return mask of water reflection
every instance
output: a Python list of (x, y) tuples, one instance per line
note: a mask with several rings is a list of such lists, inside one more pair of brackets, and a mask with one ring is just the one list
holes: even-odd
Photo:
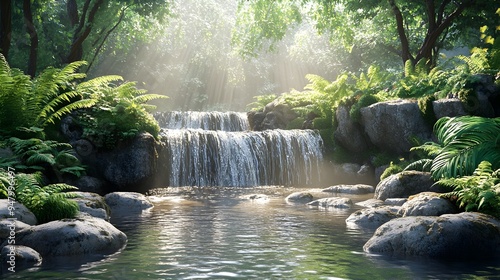
[[(47, 264), (39, 270), (21, 272), (8, 276), (13, 279), (183, 279), (200, 279), (204, 278), (223, 279), (414, 279), (490, 279), (499, 274), (500, 263), (447, 263), (424, 260), (400, 260), (365, 254), (361, 248), (373, 232), (346, 228), (344, 219), (357, 208), (346, 211), (330, 211), (320, 210), (301, 205), (287, 205), (284, 200), (287, 190), (282, 188), (261, 188), (249, 190), (241, 189), (212, 191), (204, 193), (200, 190), (187, 189), (164, 194), (154, 199), (155, 207), (148, 216), (123, 217), (113, 221), (130, 238), (127, 247), (122, 251), (101, 261), (91, 262), (80, 260), (80, 266), (76, 269), (64, 266), (64, 262)], [(265, 204), (239, 199), (240, 195), (249, 191), (269, 194), (269, 199)], [(362, 200), (369, 198), (362, 196), (351, 199)]]

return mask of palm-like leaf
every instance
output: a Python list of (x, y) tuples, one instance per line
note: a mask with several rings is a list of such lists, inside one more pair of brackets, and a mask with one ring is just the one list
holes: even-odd
[(470, 116), (464, 116), (455, 118), (441, 118), (435, 125), (434, 130), (438, 140), (443, 147), (439, 154), (434, 158), (431, 169), (432, 174), (435, 179), (439, 179), (445, 177), (454, 177), (468, 175), (472, 174), (481, 161), (488, 161), (492, 164), (494, 169), (500, 168), (500, 119), (493, 119)]

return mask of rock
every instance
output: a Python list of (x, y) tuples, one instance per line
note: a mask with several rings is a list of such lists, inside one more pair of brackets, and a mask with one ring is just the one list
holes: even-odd
[(368, 137), (371, 143), (381, 151), (393, 154), (407, 154), (410, 148), (414, 145), (410, 139), (415, 137), (424, 141), (431, 141), (432, 129), (425, 121), (418, 106), (417, 101), (403, 100), (396, 100), (394, 101), (380, 102), (360, 109), (361, 115), (361, 122)]
[(396, 206), (401, 206), (409, 199), (405, 198), (387, 198), (384, 202), (385, 205)]
[(269, 197), (267, 195), (263, 194), (250, 194), (248, 195), (240, 196), (240, 199), (253, 201), (256, 202), (267, 202), (269, 201)]
[(9, 236), (13, 236), (14, 237), (16, 232), (17, 232), (30, 227), (30, 225), (15, 219), (1, 219), (0, 222), (0, 244), (2, 244)]
[(362, 128), (359, 123), (354, 122), (350, 117), (348, 109), (344, 106), (339, 106), (336, 111), (336, 119), (338, 124), (336, 129), (334, 133), (334, 137), (337, 143), (348, 151), (356, 153), (362, 153), (368, 149), (368, 143), (365, 136)]
[[(29, 225), (35, 225), (37, 224), (37, 220), (34, 214), (27, 208), (23, 205), (18, 202), (14, 202), (14, 210), (12, 211), (9, 210), (9, 206), (11, 206), (8, 199), (0, 199), (0, 219), (5, 219), (14, 218)], [(11, 212), (13, 212), (14, 216), (11, 216)]]
[(74, 183), (74, 184), (80, 191), (94, 193), (102, 195), (106, 194), (106, 182), (98, 178), (84, 175), (79, 178)]
[(36, 251), (29, 247), (20, 245), (7, 245), (2, 248), (0, 252), (0, 259), (3, 266), (1, 271), (6, 271), (13, 272), (11, 269), (14, 269), (14, 272), (24, 269), (33, 267), (38, 266), (42, 263), (42, 258), (40, 254)]
[(432, 216), (412, 216), (394, 219), (384, 224), (377, 229), (374, 234), (365, 244), (363, 248), (367, 253), (385, 254), (400, 257), (408, 257), (417, 256), (442, 259), (447, 258), (452, 259), (475, 260), (499, 256), (500, 250), (500, 222), (489, 215), (472, 212), (465, 212), (458, 214), (446, 214), (438, 217)]
[(286, 202), (291, 204), (295, 203), (300, 204), (305, 204), (310, 202), (314, 199), (312, 194), (308, 192), (296, 192), (287, 196), (285, 199)]
[(438, 119), (444, 117), (456, 117), (460, 116), (469, 115), (468, 114), (465, 110), (462, 102), (458, 99), (454, 98), (449, 98), (451, 99), (440, 99), (432, 102), (433, 110), (437, 120)]
[(153, 207), (153, 205), (149, 199), (145, 196), (143, 194), (131, 192), (114, 192), (109, 194), (104, 197), (106, 204), (110, 207), (111, 216), (120, 216), (137, 214), (141, 214), (145, 210), (149, 209)]
[(364, 207), (369, 208), (373, 208), (378, 207), (384, 205), (384, 201), (376, 199), (370, 199), (363, 201), (354, 204)]
[(413, 171), (404, 171), (398, 174), (394, 174), (386, 178), (379, 183), (376, 188), (374, 198), (382, 200), (389, 198), (406, 198), (412, 195), (422, 192), (426, 191), (430, 191), (434, 183), (429, 173), (425, 172)]
[(455, 205), (447, 199), (440, 197), (439, 193), (428, 192), (424, 192), (413, 196), (410, 196), (407, 202), (404, 203), (401, 207), (398, 214), (404, 217), (407, 216), (439, 216), (443, 214), (450, 214), (457, 213), (457, 209)]
[(353, 204), (351, 199), (347, 198), (337, 197), (329, 197), (327, 198), (323, 198), (315, 200), (311, 202), (307, 203), (307, 205), (312, 206), (316, 206), (320, 208), (327, 208), (346, 209), (351, 208), (352, 204)]
[(91, 216), (109, 221), (110, 216), (109, 215), (109, 208), (105, 201), (103, 197), (95, 193), (85, 192), (71, 192), (78, 196), (78, 197), (70, 199), (75, 201), (79, 206), (80, 212), (87, 213)]
[(387, 222), (400, 216), (397, 213), (399, 207), (382, 206), (382, 207), (371, 208), (367, 208), (359, 210), (351, 214), (346, 220), (346, 224), (351, 228), (356, 228), (375, 229)]
[(374, 191), (374, 187), (369, 185), (363, 184), (357, 184), (355, 185), (337, 185), (326, 188), (321, 191), (324, 192), (337, 193), (356, 194), (362, 194), (373, 193)]
[(53, 221), (25, 229), (16, 234), (16, 244), (30, 247), (40, 253), (43, 257), (52, 256), (82, 255), (89, 254), (108, 254), (116, 252), (126, 244), (127, 238), (125, 234), (114, 227), (114, 226), (102, 219), (91, 217), (87, 217), (82, 219), (66, 219)]
[(354, 175), (357, 174), (361, 167), (362, 166), (356, 163), (342, 163), (341, 166), (342, 172), (347, 173), (345, 174), (350, 174)]
[(118, 191), (135, 191), (144, 192), (154, 187), (156, 182), (155, 177), (157, 171), (158, 159), (158, 150), (160, 146), (156, 141), (153, 136), (148, 133), (141, 133), (132, 140), (120, 143), (116, 148), (111, 151), (93, 153), (86, 157), (82, 156), (82, 162), (89, 167), (87, 171), (89, 176), (100, 178), (106, 181), (113, 190)]

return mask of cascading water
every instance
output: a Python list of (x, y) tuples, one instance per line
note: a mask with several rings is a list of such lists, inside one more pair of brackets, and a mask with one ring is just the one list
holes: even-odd
[(244, 131), (248, 126), (245, 113), (193, 112), (171, 112), (155, 114), (162, 128), (162, 136), (164, 143), (164, 155), (167, 160), (164, 167), (169, 177), (168, 186), (253, 186), (276, 185), (309, 185), (318, 181), (320, 165), (322, 158), (321, 144), (322, 140), (318, 133), (312, 130), (268, 130), (260, 132), (250, 131)]

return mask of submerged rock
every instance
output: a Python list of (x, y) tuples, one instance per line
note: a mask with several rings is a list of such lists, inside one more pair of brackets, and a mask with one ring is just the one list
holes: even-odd
[[(13, 207), (14, 205), (14, 210), (9, 210), (9, 206), (13, 206), (10, 204), (8, 199), (0, 199), (0, 219), (5, 219), (14, 218), (29, 225), (35, 225), (37, 224), (37, 220), (34, 214), (27, 208), (23, 205), (18, 202), (14, 202)], [(14, 214), (13, 216), (10, 214)]]
[(289, 195), (285, 198), (285, 201), (288, 203), (305, 204), (310, 202), (314, 200), (313, 196), (311, 193), (307, 192), (296, 192)]
[(430, 216), (412, 216), (394, 219), (380, 226), (363, 247), (366, 252), (392, 255), (402, 257), (419, 256), (424, 257), (475, 260), (498, 256), (500, 252), (500, 221), (488, 215), (474, 212), (465, 212), (458, 214), (446, 214), (438, 217)]
[(16, 244), (30, 247), (40, 253), (43, 257), (50, 256), (83, 255), (88, 254), (108, 254), (116, 252), (126, 244), (127, 239), (126, 235), (108, 222), (98, 218), (92, 217), (84, 217), (86, 218), (68, 219), (54, 221), (24, 229), (16, 234)]
[(372, 193), (374, 192), (374, 188), (373, 186), (364, 184), (348, 185), (340, 184), (342, 185), (337, 185), (326, 188), (321, 191), (324, 192), (339, 193), (354, 194), (363, 194)]
[(248, 195), (244, 195), (240, 197), (240, 199), (253, 201), (256, 202), (268, 202), (270, 197), (264, 194), (250, 194)]
[(144, 195), (139, 193), (131, 192), (114, 192), (108, 194), (104, 197), (106, 204), (110, 207), (111, 216), (122, 216), (132, 214), (141, 214), (145, 210), (152, 208), (153, 206), (152, 202)]
[(352, 204), (353, 204), (351, 199), (347, 198), (337, 197), (327, 197), (329, 198), (324, 198), (318, 199), (308, 203), (307, 205), (311, 206), (315, 206), (321, 208), (327, 208), (346, 209), (351, 208)]

